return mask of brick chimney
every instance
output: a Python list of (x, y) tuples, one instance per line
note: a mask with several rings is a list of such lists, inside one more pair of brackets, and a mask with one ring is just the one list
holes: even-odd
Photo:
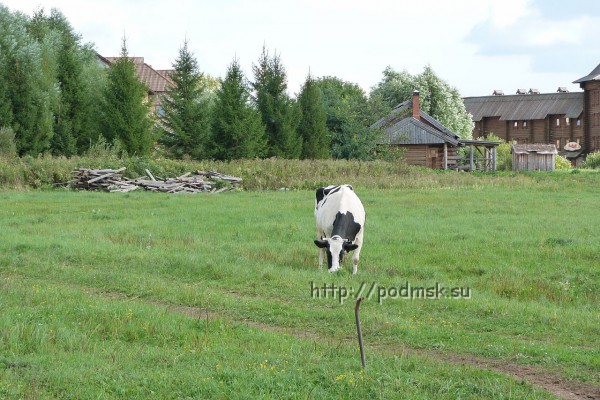
[(412, 108), (413, 112), (412, 116), (416, 119), (420, 119), (420, 102), (419, 91), (414, 90), (412, 100)]

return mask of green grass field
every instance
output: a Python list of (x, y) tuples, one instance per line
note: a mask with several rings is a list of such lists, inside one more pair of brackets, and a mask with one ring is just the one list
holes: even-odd
[[(367, 210), (365, 242), (357, 275), (352, 276), (350, 263), (337, 275), (318, 270), (313, 209), (314, 191), (268, 192), (232, 192), (216, 195), (191, 195), (78, 193), (65, 191), (0, 192), (0, 398), (72, 399), (151, 398), (418, 398), (472, 398), (539, 399), (554, 398), (549, 389), (518, 374), (519, 367), (600, 393), (600, 186), (571, 175), (548, 177), (537, 175), (526, 184), (494, 184), (494, 176), (468, 188), (370, 189), (355, 187)], [(414, 287), (468, 288), (471, 298), (405, 299), (391, 297), (407, 283)], [(354, 321), (354, 297), (362, 284), (373, 293), (360, 307), (367, 368), (362, 371)], [(324, 295), (322, 285), (337, 287)]]

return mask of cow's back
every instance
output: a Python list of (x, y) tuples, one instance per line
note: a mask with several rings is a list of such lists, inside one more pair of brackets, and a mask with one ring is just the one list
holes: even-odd
[(320, 188), (317, 193), (315, 212), (317, 227), (327, 235), (331, 234), (336, 217), (338, 213), (346, 214), (347, 212), (351, 212), (356, 222), (364, 226), (365, 214), (364, 208), (360, 200), (350, 185), (343, 185), (341, 186), (330, 186), (326, 188)]

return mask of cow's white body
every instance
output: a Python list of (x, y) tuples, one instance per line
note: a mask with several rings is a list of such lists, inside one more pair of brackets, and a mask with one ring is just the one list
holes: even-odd
[(365, 214), (364, 207), (350, 184), (341, 186), (330, 186), (318, 189), (315, 202), (315, 213), (318, 239), (314, 242), (319, 248), (319, 268), (322, 269), (323, 257), (327, 254), (329, 271), (334, 272), (340, 268), (345, 254), (349, 251), (355, 250), (352, 258), (353, 264), (353, 274), (356, 273), (363, 241)]

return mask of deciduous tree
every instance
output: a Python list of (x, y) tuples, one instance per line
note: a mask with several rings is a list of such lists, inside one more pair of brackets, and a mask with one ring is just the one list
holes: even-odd
[(381, 98), (391, 107), (411, 98), (412, 94), (417, 89), (420, 93), (420, 108), (463, 138), (471, 138), (473, 124), (470, 116), (466, 111), (459, 91), (437, 76), (430, 66), (426, 66), (421, 74), (414, 76), (405, 71), (398, 72), (389, 67), (384, 70), (382, 79), (371, 92), (371, 96), (377, 96)]

